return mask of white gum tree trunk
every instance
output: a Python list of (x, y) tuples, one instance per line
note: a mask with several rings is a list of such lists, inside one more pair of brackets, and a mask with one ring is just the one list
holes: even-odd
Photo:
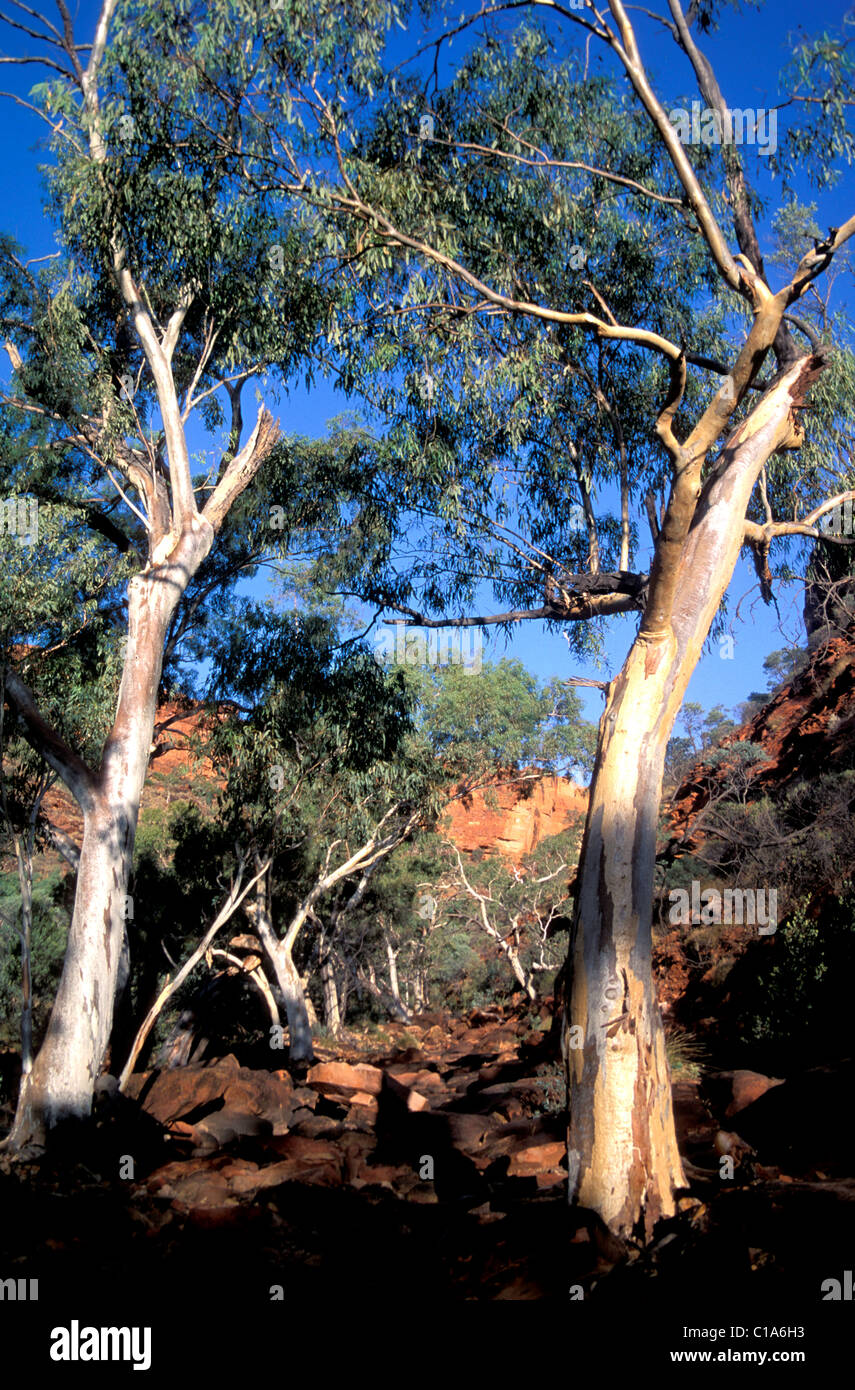
[(674, 1214), (678, 1189), (686, 1185), (676, 1137), (664, 1035), (652, 973), (651, 923), (656, 839), (665, 750), (675, 717), (743, 545), (745, 511), (761, 468), (776, 449), (793, 445), (792, 408), (811, 380), (810, 359), (802, 359), (765, 395), (748, 418), (734, 433), (702, 492), (670, 579), (672, 621), (658, 624), (655, 610), (651, 630), (643, 623), (622, 670), (608, 688), (582, 846), (570, 964), (572, 982), (563, 1035), (570, 1110), (569, 1165), (571, 1198), (594, 1209), (617, 1234), (650, 1233), (658, 1218)]

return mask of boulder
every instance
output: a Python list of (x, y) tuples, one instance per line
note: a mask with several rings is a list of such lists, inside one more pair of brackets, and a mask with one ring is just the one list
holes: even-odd
[(343, 1062), (324, 1062), (313, 1067), (307, 1072), (306, 1085), (322, 1095), (344, 1095), (348, 1097), (358, 1094), (378, 1095), (382, 1087), (383, 1073), (379, 1068), (363, 1064), (353, 1065)]
[(508, 1176), (531, 1176), (538, 1173), (545, 1173), (559, 1168), (566, 1157), (566, 1144), (562, 1141), (536, 1140), (521, 1148), (511, 1155), (508, 1171)]
[(235, 1057), (230, 1055), (210, 1065), (191, 1065), (158, 1072), (131, 1076), (126, 1093), (139, 1100), (144, 1110), (162, 1123), (185, 1119), (195, 1111), (222, 1098), (230, 1084), (237, 1080), (241, 1070)]
[(197, 1135), (201, 1134), (201, 1147), (222, 1147), (240, 1138), (268, 1135), (273, 1132), (271, 1122), (256, 1114), (226, 1107), (200, 1120), (195, 1127)]
[(782, 1079), (769, 1077), (752, 1070), (740, 1069), (708, 1074), (704, 1079), (703, 1090), (712, 1107), (718, 1115), (728, 1118), (745, 1109), (772, 1088), (783, 1084)]
[(405, 1106), (408, 1111), (420, 1111), (429, 1109), (429, 1102), (423, 1095), (404, 1084), (399, 1077), (394, 1076), (389, 1073), (384, 1074), (384, 1090), (386, 1094), (390, 1094)]
[(357, 1092), (350, 1097), (351, 1107), (356, 1106), (362, 1107), (373, 1112), (376, 1112), (378, 1105), (377, 1097), (366, 1092)]
[(802, 1173), (816, 1167), (835, 1177), (851, 1175), (851, 1142), (845, 1117), (855, 1081), (855, 1059), (847, 1060), (805, 1071), (770, 1089), (739, 1113), (735, 1126), (741, 1136), (756, 1150), (761, 1162), (780, 1166), (786, 1173)]

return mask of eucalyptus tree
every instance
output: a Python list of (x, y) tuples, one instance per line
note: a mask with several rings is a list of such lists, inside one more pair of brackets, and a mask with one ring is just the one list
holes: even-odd
[(530, 855), (522, 865), (497, 861), (467, 866), (458, 847), (447, 841), (451, 864), (440, 886), (445, 918), (461, 918), (487, 937), (506, 960), (515, 981), (532, 1003), (537, 997), (536, 975), (557, 970), (561, 962), (555, 958), (552, 924), (561, 919), (569, 906), (566, 890), (568, 870), (578, 854), (578, 836), (571, 831), (543, 842), (536, 857)]
[(266, 863), (248, 914), (270, 964), (288, 1014), (290, 1060), (301, 1063), (312, 1059), (312, 1035), (304, 982), (294, 954), (307, 929), (317, 938), (323, 934), (322, 916), (331, 913), (332, 923), (360, 903), (379, 864), (436, 814), (441, 788), (449, 774), (413, 726), (411, 697), (400, 671), (384, 669), (361, 642), (340, 645), (330, 619), (318, 613), (281, 614), (268, 605), (242, 610), (212, 643), (211, 691), (219, 708), (232, 708), (213, 733), (208, 750), (225, 782), (217, 813), (225, 841), (239, 843), (254, 853), (259, 868)]
[[(0, 605), (0, 832), (16, 866), (18, 889), (17, 916), (4, 923), (18, 930), (20, 945), (22, 1017), (21, 1038), (21, 1071), (26, 1077), (32, 1069), (34, 1037), (33, 974), (43, 975), (43, 962), (34, 959), (34, 876), (41, 876), (37, 860), (47, 851), (57, 851), (76, 873), (80, 852), (73, 835), (54, 822), (46, 807), (59, 779), (38, 745), (30, 747), (17, 720), (5, 710), (4, 674), (11, 663), (37, 694), (39, 708), (57, 734), (87, 757), (97, 753), (110, 726), (120, 652), (117, 635), (108, 622), (98, 621), (99, 598), (104, 616), (115, 605), (123, 568), (105, 538), (93, 530), (81, 538), (74, 509), (61, 503), (27, 498), (28, 468), (14, 425), (6, 415), (4, 425), (12, 427), (3, 440), (4, 463), (16, 514), (32, 515), (32, 527), (0, 537), (0, 568), (4, 577)], [(127, 954), (123, 946), (118, 982), (120, 991), (126, 979)]]
[[(821, 321), (810, 296), (855, 229), (853, 218), (815, 238), (771, 287), (756, 228), (759, 200), (748, 181), (733, 118), (702, 46), (721, 5), (671, 0), (658, 20), (709, 110), (696, 146), (691, 122), (670, 119), (684, 92), (658, 96), (625, 4), (495, 3), (454, 21), (455, 36), (479, 22), (487, 36), (451, 70), (441, 34), (414, 78), (381, 63), (385, 28), (405, 7), (293, 1), (264, 7), (224, 1), (204, 6), (106, 5), (86, 69), (64, 25), (49, 36), (67, 69), (56, 136), (83, 135), (58, 184), (76, 255), (111, 224), (97, 262), (117, 285), (158, 392), (172, 511), (166, 518), (151, 465), (149, 504), (168, 550), (151, 549), (153, 566), (183, 560), (169, 578), (176, 589), (210, 523), (273, 437), (266, 416), (198, 513), (169, 389), (186, 339), (210, 283), (181, 207), (216, 206), (216, 189), (245, 190), (286, 220), (265, 249), (271, 270), (321, 236), (320, 267), (335, 279), (324, 360), (346, 388), (359, 388), (392, 427), (390, 511), (371, 499), (347, 524), (358, 543), (340, 558), (340, 580), (351, 585), (367, 548), (360, 592), (421, 625), (511, 623), (525, 617), (565, 625), (577, 651), (594, 645), (597, 620), (619, 613), (641, 615), (622, 672), (604, 686), (606, 699), (578, 881), (572, 998), (567, 1021), (571, 1192), (617, 1231), (651, 1230), (658, 1216), (672, 1214), (683, 1177), (674, 1129), (664, 1041), (650, 967), (650, 926), (656, 823), (664, 753), (675, 715), (744, 543), (752, 548), (764, 594), (770, 593), (769, 551), (794, 535), (818, 539), (820, 521), (836, 504), (827, 482), (848, 480), (842, 403), (853, 376), (850, 355), (823, 351), (838, 325)], [(842, 39), (802, 40), (788, 88), (793, 120), (780, 150), (764, 155), (786, 180), (795, 166), (823, 185), (850, 155), (851, 65)], [(266, 303), (281, 325), (304, 321), (225, 254), (215, 261), (228, 302), (243, 295), (249, 324)], [(214, 320), (200, 313), (185, 381), (192, 396), (225, 344), (221, 335), (203, 360)], [(159, 112), (170, 135), (154, 165), (133, 161), (147, 146), (146, 113)], [(201, 146), (212, 174), (182, 205), (182, 179)], [(482, 577), (509, 606), (500, 613), (473, 612)], [(407, 574), (392, 554), (402, 521), (416, 545)], [(654, 555), (649, 574), (640, 567), (639, 522), (648, 522)], [(99, 70), (133, 100), (99, 100)], [(83, 797), (90, 795), (81, 771), (65, 757), (64, 769)], [(79, 1076), (69, 1108), (83, 1105), (92, 1079)], [(143, 292), (134, 254), (163, 292)], [(517, 24), (524, 10), (548, 18), (549, 28)], [(597, 48), (627, 84), (592, 62)], [(806, 218), (785, 189), (789, 222)], [(252, 339), (235, 356), (265, 355)], [(106, 28), (116, 13), (115, 43), (106, 48)], [(107, 754), (127, 737), (121, 723)], [(120, 190), (105, 174), (121, 167)]]
[[(430, 750), (436, 765), (436, 795), (430, 817), (425, 817), (414, 834), (378, 867), (362, 890), (346, 897), (324, 922), (323, 951), (340, 976), (352, 975), (359, 987), (400, 1018), (402, 1014), (399, 974), (414, 1007), (426, 1007), (434, 956), (442, 944), (435, 931), (447, 917), (448, 869), (444, 847), (452, 807), (468, 807), (475, 791), (488, 810), (498, 806), (498, 792), (511, 788), (523, 800), (544, 777), (589, 772), (593, 761), (594, 727), (584, 719), (577, 692), (552, 681), (541, 682), (516, 660), (482, 661), (477, 671), (454, 659), (441, 664), (415, 664), (420, 648), (417, 644), (401, 669), (412, 697), (414, 729)], [(328, 973), (324, 996), (328, 1016), (337, 1017)], [(518, 904), (519, 914), (530, 911), (539, 893), (532, 889), (525, 908)], [(379, 982), (388, 973), (388, 988)]]
[[(724, 5), (673, 0), (640, 20), (675, 45), (666, 77), (655, 80), (645, 63), (630, 6), (532, 2), (487, 4), (458, 18), (424, 52), (411, 77), (401, 64), (362, 103), (322, 80), (303, 83), (299, 101), (328, 154), (310, 169), (285, 124), (295, 91), (281, 54), (256, 106), (271, 135), (266, 177), (324, 219), (330, 256), (349, 257), (350, 298), (338, 301), (328, 356), (344, 383), (359, 384), (391, 421), (399, 460), (396, 521), (407, 514), (419, 546), (406, 574), (392, 561), (372, 564), (360, 591), (420, 626), (505, 624), (529, 618), (565, 625), (577, 652), (591, 647), (590, 625), (611, 614), (639, 615), (622, 671), (608, 682), (579, 874), (565, 1038), (571, 1118), (570, 1193), (620, 1233), (649, 1236), (658, 1218), (674, 1214), (684, 1174), (677, 1145), (663, 1032), (651, 969), (651, 914), (657, 821), (665, 750), (685, 689), (721, 607), (742, 546), (751, 548), (763, 597), (772, 597), (771, 551), (798, 537), (820, 540), (822, 519), (852, 496), (848, 411), (855, 369), (839, 320), (816, 303), (816, 284), (845, 254), (855, 217), (813, 236), (793, 188), (794, 171), (826, 188), (852, 158), (852, 66), (844, 38), (800, 39), (785, 85), (788, 127), (777, 144), (768, 113), (729, 107), (703, 45)], [(771, 279), (757, 233), (763, 202), (748, 180), (750, 158), (758, 158), (782, 178), (783, 200), (773, 224), (800, 245)], [(477, 24), (486, 35), (456, 63), (446, 44)], [(481, 579), (509, 604), (500, 614), (482, 608)], [(676, 82), (695, 84), (704, 116), (696, 131), (690, 100)], [(652, 564), (642, 569), (639, 523), (649, 525)]]
[[(5, 665), (4, 692), (13, 717), (78, 804), (83, 820), (75, 903), (63, 973), (45, 1041), (22, 1087), (11, 1144), (18, 1149), (66, 1116), (87, 1114), (110, 1032), (134, 837), (162, 678), (191, 654), (201, 615), (216, 615), (219, 593), (277, 540), (267, 528), (269, 494), (254, 516), (240, 499), (264, 468), (273, 495), (298, 507), (300, 470), (279, 445), (279, 428), (264, 405), (248, 430), (243, 426), (242, 387), (262, 371), (287, 380), (314, 342), (328, 293), (305, 227), (273, 220), (267, 195), (243, 175), (243, 154), (228, 151), (252, 81), (257, 8), (242, 12), (235, 27), (226, 27), (226, 9), (103, 1), (89, 43), (76, 34), (64, 0), (53, 18), (26, 6), (3, 22), (27, 36), (27, 51), (4, 62), (42, 63), (49, 79), (18, 100), (49, 126), (48, 205), (60, 250), (55, 256), (29, 258), (6, 240), (2, 247), (2, 319), (13, 383), (3, 392), (5, 451), (17, 465), (24, 450), (26, 491), (70, 508), (69, 531), (85, 547), (94, 533), (110, 544), (111, 556), (87, 588), (88, 620), (121, 655), (114, 684), (115, 712), (100, 748), (92, 756), (51, 725), (16, 656)], [(36, 642), (46, 661), (53, 646), (75, 641), (72, 606), (53, 637), (22, 608), (13, 627), (13, 649)], [(177, 51), (190, 34), (201, 55), (217, 55), (217, 83)], [(276, 238), (276, 298), (264, 287), (270, 264), (262, 248)], [(190, 451), (205, 435), (214, 449), (194, 458)], [(295, 71), (307, 56), (294, 41)], [(348, 66), (348, 53), (337, 51), (338, 71)]]

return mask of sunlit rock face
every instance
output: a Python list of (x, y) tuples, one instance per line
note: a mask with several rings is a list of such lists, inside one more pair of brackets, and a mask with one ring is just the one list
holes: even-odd
[(550, 776), (533, 783), (527, 795), (519, 786), (496, 786), (492, 791), (493, 805), (489, 794), (479, 790), (466, 800), (453, 803), (447, 812), (450, 836), (460, 850), (468, 853), (497, 852), (515, 861), (522, 859), (544, 839), (556, 835), (584, 817), (587, 803), (587, 790), (568, 779)]

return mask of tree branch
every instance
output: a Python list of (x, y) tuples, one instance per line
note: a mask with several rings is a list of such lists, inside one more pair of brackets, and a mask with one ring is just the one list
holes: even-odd
[(3, 673), (3, 690), (25, 727), (25, 735), (29, 743), (61, 779), (72, 794), (85, 815), (95, 808), (99, 790), (97, 778), (83, 761), (48, 723), (39, 712), (31, 691), (10, 667), (6, 666)]

